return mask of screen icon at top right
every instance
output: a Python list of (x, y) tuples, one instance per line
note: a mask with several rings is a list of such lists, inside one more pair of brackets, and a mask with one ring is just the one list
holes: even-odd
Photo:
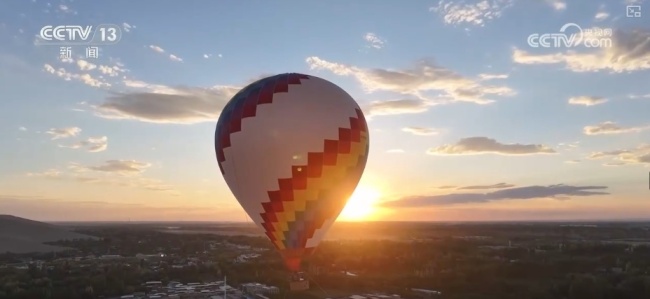
[(639, 5), (628, 5), (626, 8), (626, 17), (631, 18), (640, 18), (641, 16), (641, 6)]

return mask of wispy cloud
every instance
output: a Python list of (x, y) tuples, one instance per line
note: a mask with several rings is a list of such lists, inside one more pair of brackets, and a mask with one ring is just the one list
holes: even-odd
[(507, 74), (493, 74), (483, 73), (478, 75), (481, 80), (487, 80), (502, 79), (506, 79), (510, 76)]
[(386, 151), (388, 153), (402, 153), (406, 152), (402, 149), (391, 149)]
[(52, 135), (52, 140), (67, 138), (71, 137), (76, 136), (82, 131), (81, 128), (77, 127), (66, 127), (64, 128), (52, 128), (47, 131), (46, 130), (46, 134)]
[(627, 127), (621, 126), (614, 122), (610, 121), (606, 121), (596, 125), (585, 126), (583, 129), (584, 134), (589, 135), (597, 135), (616, 134), (633, 133), (642, 131), (650, 129), (650, 126)]
[[(149, 45), (148, 47), (152, 50), (158, 53), (165, 54), (163, 53), (167, 53), (167, 51), (161, 47), (156, 45)], [(181, 58), (177, 55), (169, 53), (170, 54), (166, 56), (171, 60), (177, 62), (183, 62), (183, 59)]]
[(124, 22), (123, 24), (122, 22), (122, 27), (124, 31), (128, 33), (129, 32), (133, 29), (134, 29), (137, 27), (128, 23)]
[(421, 196), (408, 196), (397, 200), (384, 202), (383, 205), (387, 207), (399, 208), (420, 207), (461, 204), (484, 203), (502, 200), (525, 200), (545, 198), (549, 198), (561, 200), (565, 200), (569, 197), (581, 197), (603, 195), (608, 195), (609, 193), (602, 191), (608, 188), (605, 186), (574, 186), (559, 184), (560, 185), (540, 186), (531, 186), (506, 189), (485, 193), (454, 193), (441, 195)]
[(410, 127), (406, 127), (401, 130), (415, 135), (426, 136), (436, 135), (439, 134), (439, 131), (433, 128), (421, 127), (416, 127), (412, 126)]
[(437, 187), (437, 189), (455, 189), (458, 187), (454, 185), (445, 185)]
[(108, 145), (108, 139), (106, 135), (101, 137), (91, 137), (85, 140), (74, 143), (70, 145), (58, 145), (61, 147), (76, 149), (84, 148), (90, 152), (101, 152), (106, 150)]
[(428, 111), (429, 107), (436, 104), (430, 101), (419, 99), (403, 99), (399, 100), (373, 101), (362, 110), (367, 111), (368, 117), (379, 115), (386, 115), (409, 114), (420, 113)]
[(368, 43), (368, 47), (379, 49), (383, 48), (385, 44), (385, 40), (377, 36), (376, 34), (372, 33), (366, 33), (364, 36), (364, 40)]
[(549, 4), (553, 9), (557, 11), (561, 11), (566, 10), (567, 5), (565, 0), (545, 0), (547, 4)]
[(607, 19), (610, 15), (608, 12), (604, 11), (599, 11), (594, 17), (595, 21), (603, 21)]
[(60, 13), (67, 14), (71, 14), (76, 15), (78, 14), (77, 11), (76, 11), (72, 9), (68, 6), (64, 4), (59, 4), (56, 11)]
[(175, 55), (171, 54), (170, 53), (169, 57), (172, 61), (181, 62), (183, 62), (183, 59)]
[(104, 162), (104, 164), (93, 166), (85, 166), (76, 169), (83, 169), (96, 171), (116, 173), (123, 174), (138, 174), (143, 172), (152, 165), (150, 163), (142, 162), (134, 160), (109, 160)]
[(587, 72), (608, 71), (612, 73), (620, 73), (646, 70), (650, 69), (650, 43), (646, 42), (650, 39), (650, 29), (638, 29), (629, 31), (617, 30), (612, 34), (612, 46), (599, 48), (586, 52), (569, 51), (549, 54), (532, 54), (520, 49), (514, 49), (512, 57), (514, 62), (521, 64), (526, 64), (530, 65), (539, 64), (562, 64), (568, 69), (575, 72)]
[(221, 58), (224, 56), (221, 54), (212, 55), (214, 54), (206, 54), (208, 53), (202, 55), (204, 56), (201, 56), (205, 59), (209, 59), (214, 57), (215, 55), (217, 58)]
[(437, 6), (430, 7), (430, 11), (437, 13), (442, 16), (443, 20), (446, 24), (450, 24), (454, 25), (465, 24), (479, 26), (484, 26), (487, 22), (501, 17), (504, 10), (512, 6), (515, 0), (486, 0), (470, 4), (467, 4), (463, 2), (440, 0)]
[(608, 166), (636, 165), (643, 165), (650, 166), (650, 145), (643, 144), (635, 148), (629, 149), (622, 149), (609, 151), (595, 152), (588, 156), (589, 159), (612, 159), (612, 162), (608, 162), (603, 165)]
[[(379, 91), (389, 91), (413, 96), (419, 99), (431, 102), (446, 103), (457, 101), (470, 102), (480, 104), (486, 104), (495, 101), (487, 97), (506, 96), (511, 96), (516, 93), (508, 87), (485, 85), (481, 82), (464, 77), (448, 69), (436, 65), (430, 61), (422, 60), (412, 68), (399, 70), (385, 69), (363, 69), (359, 67), (330, 62), (317, 57), (308, 57), (306, 61), (312, 70), (327, 70), (341, 76), (351, 76), (357, 79), (368, 92)], [(435, 100), (426, 99), (426, 92), (444, 93), (436, 95)]]
[(629, 95), (630, 100), (631, 99), (650, 99), (650, 93), (648, 94), (643, 94), (637, 95), (635, 94)]
[(501, 143), (494, 139), (483, 137), (472, 137), (468, 138), (464, 138), (454, 144), (445, 145), (435, 148), (430, 148), (426, 153), (433, 155), (465, 155), (488, 154), (512, 155), (552, 154), (557, 152), (555, 150), (546, 146), (538, 144), (521, 144), (517, 143), (507, 144)]
[(578, 96), (576, 97), (571, 97), (568, 101), (568, 103), (574, 105), (593, 106), (606, 103), (609, 100), (603, 97), (593, 96)]
[(77, 61), (77, 65), (81, 71), (87, 71), (92, 70), (97, 68), (97, 65), (81, 59), (80, 59), (78, 60)]
[(456, 189), (461, 190), (475, 190), (496, 189), (502, 189), (514, 187), (516, 185), (505, 183), (496, 183), (498, 184), (486, 185), (475, 185), (459, 187)]
[(156, 52), (161, 53), (165, 53), (165, 50), (162, 48), (156, 45), (149, 45), (149, 48)]
[(62, 173), (59, 171), (55, 169), (50, 169), (45, 171), (41, 172), (32, 173), (32, 172), (25, 174), (29, 177), (44, 178), (54, 179), (58, 179), (62, 178)]
[(23, 131), (27, 131), (27, 128), (23, 126), (22, 126), (18, 128), (18, 130)]
[(52, 169), (38, 173), (28, 173), (27, 177), (50, 179), (74, 181), (81, 183), (98, 184), (143, 189), (153, 191), (160, 191), (169, 192), (174, 195), (180, 194), (170, 185), (165, 183), (160, 180), (146, 177), (141, 174), (152, 165), (149, 163), (132, 160), (110, 160), (100, 165), (84, 165), (77, 163), (70, 163), (66, 171), (61, 171), (56, 169)]
[(119, 93), (114, 93), (109, 96), (101, 103), (93, 107), (96, 114), (101, 117), (111, 119), (129, 119), (155, 123), (168, 123), (187, 124), (208, 121), (212, 121), (220, 115), (220, 109), (242, 88), (227, 86), (217, 86), (208, 88), (196, 87), (171, 87), (163, 85), (151, 84), (145, 82), (128, 80), (124, 83), (130, 87), (141, 90)]
[(89, 74), (88, 73), (84, 74), (80, 74), (72, 73), (67, 71), (63, 68), (56, 69), (52, 66), (46, 63), (43, 68), (45, 72), (55, 75), (67, 81), (73, 80), (73, 79), (81, 82), (87, 85), (94, 87), (109, 87), (112, 85), (104, 81), (99, 78), (96, 78)]

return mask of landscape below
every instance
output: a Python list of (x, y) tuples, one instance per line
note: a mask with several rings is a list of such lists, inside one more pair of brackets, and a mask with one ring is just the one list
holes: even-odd
[[(355, 294), (396, 294), (392, 298), (432, 297), (437, 298), (566, 299), (645, 299), (650, 298), (650, 222), (594, 222), (564, 223), (555, 222), (477, 223), (337, 222), (314, 255), (303, 263), (303, 268), (312, 285), (308, 292), (287, 293), (287, 276), (279, 256), (258, 228), (250, 223), (64, 223), (50, 224), (5, 215), (0, 217), (0, 282), (0, 298), (116, 298), (127, 295), (144, 298), (218, 298), (207, 289), (232, 288), (227, 298), (347, 298)], [(188, 292), (203, 287), (203, 293)], [(248, 285), (252, 282), (270, 286)], [(171, 295), (172, 289), (182, 293)]]

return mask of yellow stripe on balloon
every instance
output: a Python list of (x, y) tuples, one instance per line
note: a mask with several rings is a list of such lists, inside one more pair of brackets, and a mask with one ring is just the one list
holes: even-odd
[(296, 212), (301, 212), (306, 210), (306, 205), (308, 201), (318, 200), (319, 191), (331, 189), (341, 182), (348, 174), (349, 168), (355, 166), (358, 162), (365, 154), (368, 143), (367, 133), (361, 131), (361, 137), (359, 142), (351, 142), (350, 153), (337, 154), (337, 163), (334, 165), (323, 165), (320, 178), (307, 178), (307, 188), (304, 190), (293, 190), (293, 201), (287, 201), (283, 202), (283, 211), (276, 214), (278, 221), (272, 224), (275, 229), (273, 234), (276, 238), (276, 246), (280, 249), (286, 248), (284, 241), (285, 241), (284, 232), (289, 230), (289, 223), (295, 221)]

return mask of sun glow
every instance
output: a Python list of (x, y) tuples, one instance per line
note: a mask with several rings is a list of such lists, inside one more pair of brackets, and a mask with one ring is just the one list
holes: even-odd
[(381, 196), (380, 192), (372, 188), (364, 186), (358, 186), (354, 191), (340, 215), (339, 219), (349, 221), (367, 220), (376, 210), (374, 206), (377, 203)]

